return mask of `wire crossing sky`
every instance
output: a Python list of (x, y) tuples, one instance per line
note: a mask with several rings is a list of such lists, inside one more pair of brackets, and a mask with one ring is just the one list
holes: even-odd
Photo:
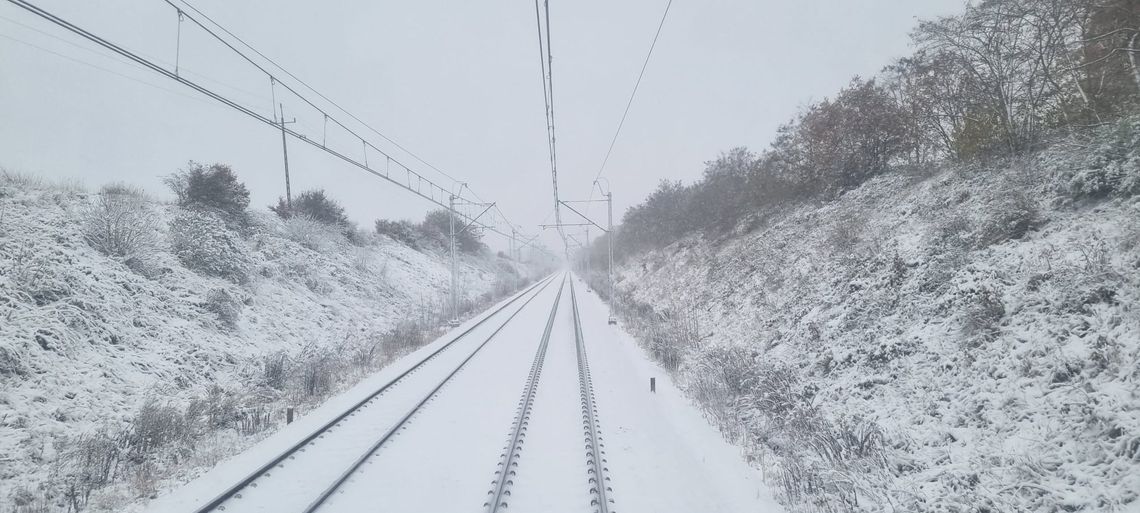
[[(534, 87), (536, 14), (531, 6), (508, 3), (382, 3), (351, 0), (329, 4), (288, 1), (170, 0), (260, 64), (282, 82), (276, 84), (186, 18), (181, 21), (167, 2), (35, 0), (35, 4), (158, 65), (213, 91), (272, 122), (279, 102), (297, 123), (289, 127), (317, 144), (289, 144), (289, 163), (294, 192), (320, 188), (343, 203), (350, 218), (366, 227), (376, 219), (419, 219), (432, 206), (362, 173), (355, 164), (330, 156), (319, 147), (322, 142), (373, 168), (385, 164), (381, 151), (450, 189), (458, 178), (494, 202), (515, 226), (536, 234), (538, 221), (551, 214), (550, 191), (553, 181), (545, 114), (537, 113), (545, 90)], [(837, 92), (854, 75), (872, 76), (893, 58), (908, 53), (908, 34), (917, 20), (961, 11), (961, 0), (885, 0), (862, 3), (716, 1), (671, 4), (663, 28), (663, 0), (583, 0), (550, 4), (550, 23), (557, 26), (546, 43), (557, 52), (557, 171), (560, 197), (586, 198), (600, 169), (598, 157), (609, 153), (603, 171), (614, 191), (616, 218), (651, 192), (661, 179), (690, 181), (701, 176), (705, 162), (738, 145), (760, 150), (772, 140), (778, 125), (794, 116), (799, 106)], [(267, 130), (249, 116), (48, 23), (9, 2), (0, 2), (0, 142), (0, 167), (50, 178), (80, 180), (92, 188), (115, 180), (136, 184), (160, 197), (170, 197), (161, 179), (193, 161), (230, 164), (250, 189), (253, 206), (263, 209), (284, 195), (279, 131)], [(326, 124), (322, 110), (368, 140), (369, 147), (331, 121)], [(282, 86), (286, 82), (321, 108), (312, 109)], [(645, 42), (661, 28), (648, 66)], [(561, 238), (549, 229), (541, 240), (555, 248)], [(629, 105), (629, 112), (617, 133), (613, 119)], [(637, 85), (632, 109), (630, 84)]]
[[(259, 70), (267, 75), (272, 86), (279, 84), (311, 107), (320, 111), (326, 121), (332, 119), (335, 124), (359, 139), (364, 147), (363, 162), (358, 161), (342, 152), (329, 148), (322, 137), (320, 148), (332, 155), (386, 180), (442, 207), (448, 207), (444, 200), (448, 190), (427, 179), (369, 143), (355, 132), (288, 85), (283, 83), (265, 68), (194, 18), (185, 13), (172, 2), (166, 0), (167, 4), (176, 9), (179, 22), (176, 57), (173, 71), (128, 50), (24, 0), (8, 0), (13, 3), (57, 25), (135, 62), (142, 66), (181, 83), (209, 97), (267, 124), (276, 125), (276, 113), (272, 122), (264, 116), (214, 91), (181, 77), (178, 64), (180, 55), (182, 32), (182, 20), (189, 19)], [(509, 237), (514, 235), (509, 228), (504, 229), (481, 221), (475, 221), (467, 212), (460, 212), (466, 223), (472, 223), (484, 229)], [(383, 173), (368, 166), (367, 151), (370, 146), (387, 159)], [(280, 125), (282, 132), (313, 145), (318, 144), (305, 135)], [(406, 182), (400, 180), (398, 169), (396, 179), (391, 178), (391, 166), (393, 162), (406, 173)], [(423, 186), (426, 182), (427, 193), (423, 193)], [(463, 187), (455, 194), (461, 196)]]

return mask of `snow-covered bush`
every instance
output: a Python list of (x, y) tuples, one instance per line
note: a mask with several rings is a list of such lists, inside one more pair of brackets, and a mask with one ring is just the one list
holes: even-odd
[(414, 320), (405, 320), (397, 324), (395, 328), (383, 335), (382, 345), (390, 352), (397, 355), (405, 354), (421, 346), (426, 343), (428, 334), (426, 326)]
[(371, 272), (371, 264), (374, 258), (374, 251), (368, 246), (364, 246), (353, 249), (353, 267), (357, 270), (363, 273), (367, 273)]
[(264, 384), (270, 388), (277, 390), (283, 390), (287, 384), (290, 360), (287, 354), (283, 350), (270, 354), (264, 357), (262, 367)]
[(241, 284), (246, 282), (252, 265), (243, 242), (237, 234), (227, 228), (224, 222), (216, 214), (194, 209), (184, 209), (177, 214), (171, 224), (170, 233), (172, 251), (186, 267), (200, 273), (225, 279)]
[(0, 378), (15, 376), (21, 376), (25, 375), (27, 371), (20, 358), (18, 353), (14, 350), (6, 347), (0, 346)]
[(298, 215), (291, 217), (284, 221), (284, 235), (289, 239), (309, 249), (320, 252), (324, 252), (336, 247), (341, 237), (336, 228), (322, 223), (316, 219), (306, 216)]
[(993, 339), (998, 333), (998, 326), (1006, 311), (1000, 297), (994, 290), (987, 288), (966, 291), (962, 298), (965, 308), (963, 315), (962, 330), (967, 339), (966, 343), (968, 347), (976, 347), (982, 343)]
[(338, 372), (339, 368), (336, 356), (326, 351), (311, 350), (301, 354), (295, 366), (298, 371), (297, 378), (297, 390), (302, 398), (323, 397), (333, 390), (339, 379)]
[(341, 232), (347, 242), (352, 245), (358, 247), (367, 247), (374, 242), (374, 235), (366, 230), (361, 229), (353, 222), (347, 222), (342, 225)]
[(358, 369), (366, 371), (374, 368), (377, 363), (385, 353), (382, 341), (371, 337), (362, 337), (347, 344), (351, 363)]
[(166, 177), (164, 181), (176, 195), (180, 207), (212, 211), (219, 215), (228, 225), (236, 227), (243, 225), (249, 220), (246, 210), (249, 204), (249, 192), (243, 183), (238, 180), (236, 175), (230, 166), (218, 163), (207, 166), (191, 161), (185, 169)]
[(85, 433), (72, 442), (63, 457), (70, 463), (65, 480), (64, 496), (73, 510), (78, 511), (87, 504), (92, 492), (107, 485), (115, 479), (122, 455), (122, 451), (117, 436), (103, 429), (90, 433)]
[(72, 295), (72, 285), (68, 278), (68, 273), (57, 259), (58, 253), (38, 250), (31, 246), (12, 247), (8, 246), (0, 249), (10, 250), (9, 265), (2, 271), (9, 279), (19, 299), (29, 301), (38, 306), (44, 306), (64, 299)]
[(421, 235), (417, 226), (413, 223), (407, 220), (393, 221), (379, 219), (375, 221), (375, 232), (379, 235), (383, 235), (413, 248), (419, 248), (419, 239)]
[(349, 222), (347, 217), (344, 213), (344, 208), (334, 199), (326, 195), (323, 189), (304, 191), (287, 203), (286, 198), (279, 198), (278, 205), (268, 207), (280, 217), (284, 219), (295, 217), (306, 217), (326, 225), (334, 225), (347, 226)]
[(1024, 193), (1014, 193), (997, 204), (978, 225), (975, 241), (980, 248), (1022, 238), (1031, 231), (1039, 227), (1043, 223), (1038, 203)]
[(692, 364), (691, 376), (686, 388), (700, 404), (706, 413), (713, 417), (717, 424), (724, 430), (738, 435), (741, 431), (738, 412), (736, 408), (737, 401), (746, 394), (748, 388), (756, 379), (755, 353), (752, 349), (740, 346), (715, 345), (699, 353)]
[(166, 445), (189, 441), (193, 434), (193, 429), (181, 410), (173, 406), (159, 403), (155, 400), (150, 400), (143, 404), (132, 420), (130, 430), (127, 435), (127, 445), (130, 450), (130, 457), (135, 460), (141, 460), (148, 454)]
[(861, 242), (862, 238), (861, 230), (865, 220), (858, 217), (851, 217), (839, 221), (830, 227), (826, 235), (826, 243), (835, 255), (846, 257), (853, 256), (857, 245)]
[(84, 211), (83, 233), (88, 244), (105, 255), (120, 259), (130, 268), (144, 274), (151, 268), (152, 260), (158, 249), (160, 241), (158, 217), (151, 209), (145, 196), (140, 190), (120, 184), (113, 184), (104, 187)]
[(1140, 120), (1121, 120), (1110, 133), (1099, 134), (1102, 141), (1099, 147), (1088, 155), (1083, 163), (1076, 169), (1066, 169), (1061, 172), (1057, 188), (1075, 199), (1117, 196), (1129, 197), (1140, 193)]
[(226, 329), (237, 330), (242, 308), (242, 303), (224, 288), (217, 288), (209, 291), (203, 304), (206, 311), (214, 314)]
[(242, 416), (240, 409), (239, 398), (238, 394), (215, 384), (210, 386), (204, 396), (193, 400), (187, 407), (185, 416), (192, 425), (197, 420), (204, 422), (205, 428), (213, 430), (233, 428), (237, 426)]

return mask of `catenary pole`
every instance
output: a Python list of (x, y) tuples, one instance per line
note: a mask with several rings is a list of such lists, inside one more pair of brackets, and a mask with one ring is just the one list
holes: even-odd
[(286, 202), (287, 212), (292, 213), (291, 196), (291, 188), (289, 168), (286, 131), (285, 127), (286, 123), (283, 104), (279, 104), (280, 111), (281, 115), (280, 122), (282, 140), (286, 194)]

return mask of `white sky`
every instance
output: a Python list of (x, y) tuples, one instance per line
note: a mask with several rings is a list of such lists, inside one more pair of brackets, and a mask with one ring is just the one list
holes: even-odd
[[(344, 1), (334, 2), (191, 0), (194, 5), (365, 121), (499, 205), (513, 221), (534, 233), (551, 210), (552, 197), (533, 2)], [(908, 34), (918, 19), (957, 13), (964, 0), (676, 0), (606, 173), (615, 193), (615, 217), (644, 198), (661, 179), (690, 181), (700, 176), (704, 162), (733, 147), (765, 148), (778, 127), (804, 104), (834, 93), (855, 74), (872, 75), (891, 60), (908, 53)], [(81, 181), (92, 187), (116, 180), (137, 184), (160, 196), (169, 196), (160, 179), (191, 161), (231, 163), (250, 189), (256, 209), (284, 194), (280, 133), (156, 74), (124, 62), (5, 1), (0, 4), (0, 165), (10, 170)], [(666, 0), (551, 0), (560, 187), (564, 199), (586, 198), (616, 127)], [(368, 227), (376, 217), (418, 219), (432, 205), (298, 141), (289, 142), (293, 193), (320, 186), (344, 204), (351, 218)], [(149, 58), (172, 64), (175, 58), (176, 13), (166, 2), (33, 0), (36, 5)], [(188, 21), (182, 27), (180, 65), (186, 76), (269, 115), (271, 102), (268, 81)], [(320, 139), (323, 119), (277, 89), (289, 117), (298, 116), (298, 129)], [(372, 142), (445, 185), (450, 182), (375, 137)], [(340, 138), (330, 127), (329, 142), (358, 157), (359, 143)], [(493, 247), (506, 246), (491, 236)]]

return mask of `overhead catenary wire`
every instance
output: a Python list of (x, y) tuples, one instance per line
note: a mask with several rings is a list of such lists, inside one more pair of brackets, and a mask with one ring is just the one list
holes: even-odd
[(653, 52), (669, 12), (673, 0), (668, 0), (660, 21), (638, 76), (619, 122), (598, 172), (594, 178), (595, 182), (603, 173), (626, 120), (631, 107), (633, 103)]
[[(178, 0), (192, 11), (211, 23), (223, 32), (279, 70), (322, 99), (357, 122), (370, 131), (442, 176), (456, 183), (460, 183), (460, 180), (440, 169), (361, 119), (321, 92), (257, 49), (197, 8), (187, 0)], [(473, 193), (479, 201), (484, 201)]]
[[(275, 68), (368, 130), (407, 154), (420, 163), (456, 184), (464, 183), (426, 160), (364, 121), (262, 52), (199, 9), (187, 0), (177, 0), (194, 13), (208, 22)], [(216, 32), (206, 27), (200, 20), (185, 13), (185, 17), (249, 62), (311, 107), (322, 114), (326, 128), (322, 128), (322, 141), (327, 141), (327, 123), (329, 119), (353, 136), (383, 155), (389, 163), (393, 161), (415, 175), (419, 181), (428, 183), (429, 187), (438, 187), (441, 195), (445, 194), (446, 189), (410, 169), (405, 165), (364, 138), (297, 91), (282, 82), (279, 78), (239, 50)], [(504, 224), (516, 228), (497, 204), (495, 208)], [(478, 202), (489, 203), (467, 185), (468, 193)], [(185, 12), (170, 0), (163, 0), (175, 9), (181, 18)]]
[[(365, 165), (343, 153), (327, 147), (292, 129), (280, 127), (274, 120), (200, 84), (173, 73), (157, 63), (97, 35), (43, 9), (25, 0), (8, 0), (12, 3), (44, 19), (122, 56), (148, 69), (182, 84), (265, 124), (281, 129), (290, 136), (307, 143), (365, 171), (390, 182), (442, 207), (448, 207), (434, 196), (434, 190), (426, 194), (409, 184), (405, 184)], [(437, 188), (443, 189), (429, 180), (424, 179), (396, 160), (392, 158), (411, 175), (413, 174)], [(492, 226), (476, 223), (482, 228), (504, 236), (509, 235)]]
[[(633, 88), (617, 127), (609, 145), (599, 169), (594, 178), (589, 197), (590, 201), (594, 198), (595, 185), (602, 176), (604, 172), (623, 127), (636, 96), (658, 40), (660, 36), (671, 7), (673, 0), (667, 0), (666, 5), (648, 51), (641, 67)], [(587, 205), (587, 214), (591, 205)]]
[[(124, 60), (117, 58), (115, 54), (108, 54), (93, 48), (79, 44), (75, 42), (13, 19), (0, 15), (0, 20), (20, 27), (85, 52), (108, 60), (115, 63), (124, 64)], [(262, 100), (263, 95), (242, 88), (216, 79), (188, 68), (184, 65), (179, 65), (180, 74), (194, 75), (203, 81), (208, 82), (237, 94), (244, 96), (247, 108), (250, 102)], [(144, 84), (148, 84), (160, 89), (188, 98), (193, 98), (188, 95), (154, 85), (90, 63), (76, 57), (72, 57), (44, 48), (39, 47), (20, 39), (21, 43), (78, 63), (104, 71)], [(168, 66), (175, 64), (141, 52), (134, 52), (154, 62)], [(206, 101), (201, 98), (194, 98), (200, 101)], [(17, 39), (9, 36), (10, 39)]]
[[(551, 48), (550, 31), (549, 0), (544, 0), (540, 8), (540, 0), (535, 0), (535, 9), (541, 72), (543, 87), (548, 149), (551, 171), (554, 212), (557, 230), (563, 242), (565, 257), (569, 257), (569, 246), (562, 222), (558, 184), (556, 141), (553, 93), (552, 52)], [(545, 11), (545, 32), (543, 21), (543, 11)]]
[(200, 97), (187, 94), (168, 88), (104, 67), (28, 42), (5, 34), (0, 34), (0, 38), (6, 39), (11, 41), (84, 66), (100, 71), (146, 86), (207, 105), (221, 108), (225, 107)]

